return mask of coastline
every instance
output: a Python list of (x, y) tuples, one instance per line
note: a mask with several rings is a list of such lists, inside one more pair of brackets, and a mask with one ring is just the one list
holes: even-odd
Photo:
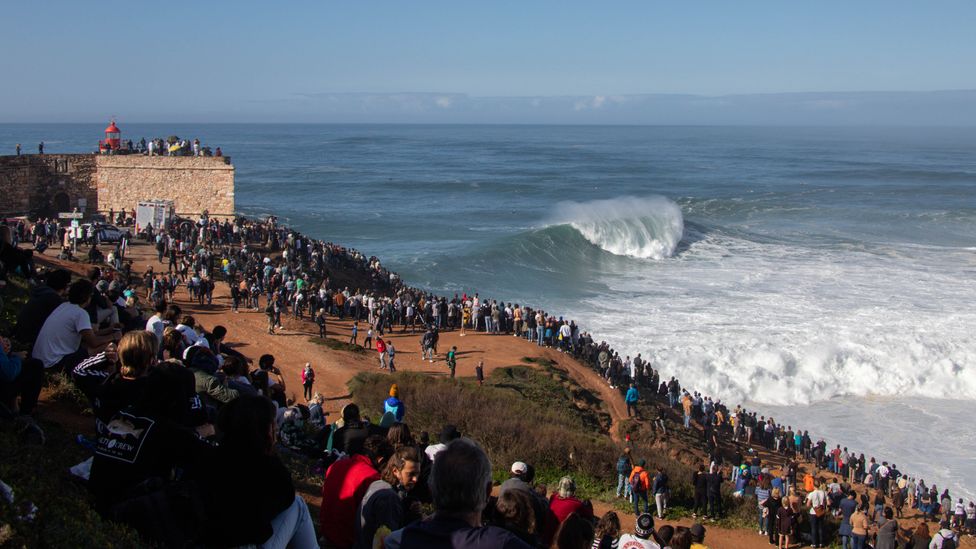
[[(283, 338), (276, 336), (261, 342), (262, 346), (278, 356), (293, 356), (300, 349), (305, 356), (324, 355), (325, 372), (318, 375), (330, 387), (341, 387), (357, 372), (376, 363), (367, 356), (350, 362), (349, 357), (328, 357), (335, 352), (321, 353), (321, 346), (307, 345), (293, 340), (283, 344), (277, 342)], [(479, 340), (477, 354), (484, 358), (486, 375), (495, 369), (515, 363), (510, 354), (505, 353), (511, 345), (502, 334), (488, 334), (474, 330), (468, 332), (469, 336), (475, 335)], [(446, 375), (445, 370), (414, 360), (420, 353), (410, 349), (416, 346), (419, 334), (395, 333), (388, 337), (396, 343), (398, 350), (398, 366), (409, 371), (416, 371), (431, 375)], [(606, 384), (590, 362), (593, 356), (572, 359), (590, 374), (590, 383), (601, 390), (602, 397), (615, 419), (610, 435), (615, 440), (621, 440), (616, 428), (618, 420), (626, 417), (621, 412), (622, 391), (619, 389), (606, 393)], [(229, 317), (217, 310), (203, 309), (191, 309), (207, 325), (223, 324), (230, 329), (229, 339), (234, 341), (234, 331), (253, 332), (253, 323), (244, 321), (250, 319), (250, 314), (257, 314), (259, 320), (263, 314), (244, 311)], [(368, 259), (356, 250), (331, 243), (323, 244), (337, 248), (356, 261), (369, 263), (381, 275), (380, 280), (390, 280), (394, 289), (402, 284), (401, 291), (424, 292), (408, 285), (396, 274), (386, 270), (375, 256)], [(317, 331), (312, 323), (287, 317), (285, 324), (286, 332), (280, 335), (290, 338), (297, 336), (314, 336)], [(297, 397), (295, 389), (300, 383), (300, 365), (289, 362), (282, 370), (287, 374), (291, 397)], [(525, 342), (527, 349), (542, 352), (544, 356), (559, 361), (568, 356), (551, 348), (538, 346)], [(349, 400), (341, 395), (327, 401), (326, 409), (336, 413)], [(471, 343), (473, 339), (461, 340), (456, 332), (442, 332), (443, 344)], [(341, 341), (352, 330), (349, 323), (330, 320), (331, 332), (338, 323)], [(215, 297), (218, 303), (229, 298), (225, 284), (219, 284)], [(152, 264), (152, 257), (142, 257), (143, 262), (136, 267), (147, 267)], [(473, 367), (472, 363), (465, 365), (466, 358), (462, 358), (462, 376), (465, 367)], [(500, 354), (507, 358), (500, 360), (493, 358)], [(587, 373), (577, 370), (576, 375)], [(241, 346), (245, 351), (249, 343)], [(488, 343), (500, 339), (500, 343)], [(150, 250), (145, 256), (153, 255)]]

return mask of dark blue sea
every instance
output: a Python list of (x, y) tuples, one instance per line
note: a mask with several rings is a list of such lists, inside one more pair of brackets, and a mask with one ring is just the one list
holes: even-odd
[[(533, 304), (577, 321), (627, 356), (640, 352), (662, 370), (730, 403), (748, 402), (774, 417), (869, 454), (877, 454), (942, 485), (975, 487), (976, 449), (971, 420), (976, 378), (976, 128), (808, 128), (329, 125), (148, 125), (119, 123), (125, 138), (195, 137), (231, 156), (236, 169), (238, 210), (251, 216), (274, 214), (309, 235), (346, 244), (379, 258), (411, 283), (445, 293), (479, 291), (483, 296)], [(0, 125), (0, 153), (11, 154), (18, 141), (31, 153), (43, 139), (49, 152), (93, 151), (105, 124), (85, 125)]]

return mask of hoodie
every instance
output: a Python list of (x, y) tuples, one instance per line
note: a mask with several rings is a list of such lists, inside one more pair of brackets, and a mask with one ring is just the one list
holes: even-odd
[(397, 422), (401, 422), (405, 414), (405, 405), (398, 397), (390, 396), (384, 403), (384, 413), (392, 413)]

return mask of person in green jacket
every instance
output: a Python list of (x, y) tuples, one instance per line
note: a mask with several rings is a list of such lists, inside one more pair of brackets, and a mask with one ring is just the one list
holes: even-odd
[(456, 365), (456, 356), (457, 348), (456, 346), (452, 346), (451, 350), (448, 352), (446, 360), (448, 366), (450, 370), (450, 375), (451, 379), (455, 379)]

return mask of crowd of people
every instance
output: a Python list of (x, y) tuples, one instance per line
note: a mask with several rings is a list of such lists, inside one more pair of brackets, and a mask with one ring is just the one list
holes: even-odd
[[(68, 374), (91, 401), (97, 420), (90, 480), (99, 510), (106, 516), (132, 524), (145, 534), (172, 542), (171, 535), (241, 544), (290, 539), (297, 547), (315, 543), (308, 511), (274, 452), (275, 441), (311, 456), (326, 455), (320, 534), (333, 547), (367, 546), (378, 533), (388, 533), (386, 547), (454, 546), (458, 543), (572, 547), (572, 541), (590, 537), (596, 547), (617, 540), (620, 547), (685, 547), (705, 531), (654, 529), (648, 502), (653, 498), (658, 519), (667, 515), (670, 479), (662, 468), (652, 472), (626, 454), (618, 462), (618, 494), (632, 499), (638, 530), (619, 537), (619, 518), (605, 516), (596, 522), (585, 502), (575, 502), (572, 480), (566, 477), (548, 500), (533, 483), (530, 465), (512, 464), (513, 484), (531, 488), (527, 498), (503, 490), (492, 502), (476, 488), (459, 489), (460, 483), (479, 479), (487, 458), (478, 445), (447, 428), (435, 446), (411, 439), (395, 386), (376, 425), (360, 417), (358, 408), (347, 406), (338, 422), (327, 424), (310, 363), (302, 371), (305, 404), (287, 401), (284, 381), (272, 355), (262, 355), (253, 369), (250, 360), (226, 345), (227, 329), (217, 325), (208, 330), (176, 304), (176, 290), (184, 285), (191, 302), (210, 304), (217, 281), (228, 285), (233, 311), (243, 307), (266, 312), (270, 334), (281, 327), (282, 314), (315, 321), (325, 338), (327, 317), (351, 320), (354, 326), (351, 343), (357, 344), (358, 322), (366, 327), (365, 347), (376, 346), (381, 366), (394, 371), (395, 349), (381, 339), (388, 332), (419, 332), (425, 359), (434, 360), (440, 331), (476, 331), (517, 337), (564, 352), (599, 371), (611, 386), (626, 392), (629, 411), (654, 410), (652, 426), (664, 434), (671, 408), (683, 419), (683, 429), (700, 431), (709, 459), (694, 476), (695, 510), (704, 519), (722, 516), (722, 482), (731, 483), (737, 496), (756, 499), (759, 531), (775, 544), (789, 546), (804, 515), (814, 546), (826, 545), (821, 528), (828, 512), (841, 520), (841, 537), (853, 546), (874, 534), (879, 548), (906, 506), (948, 523), (935, 537), (973, 528), (974, 510), (890, 465), (811, 438), (808, 433), (683, 388), (674, 376), (667, 380), (643, 356), (621, 358), (606, 342), (597, 343), (574, 322), (521, 304), (469, 295), (440, 296), (409, 286), (376, 259), (332, 243), (311, 239), (278, 223), (276, 218), (219, 220), (202, 215), (196, 224), (145, 233), (160, 265), (138, 276), (126, 262), (92, 270), (73, 283), (66, 270), (48, 271), (36, 286), (15, 327), (14, 340), (27, 350), (14, 353), (11, 341), (4, 339), (0, 381), (5, 415), (30, 417), (46, 372)], [(0, 226), (0, 282), (10, 272), (36, 277), (29, 252), (15, 246), (15, 239), (43, 241), (57, 236), (58, 224), (43, 221), (32, 228)], [(248, 513), (219, 517), (221, 528), (203, 528), (204, 510), (220, 506), (204, 494), (218, 489), (225, 502), (247, 502)], [(260, 490), (247, 491), (238, 486), (210, 486), (214, 466), (237, 479), (260, 467), (269, 471)], [(801, 458), (835, 475), (829, 483), (818, 483), (811, 473), (796, 483)], [(145, 512), (162, 501), (174, 504), (164, 519), (146, 522)], [(433, 519), (408, 527), (423, 502), (434, 506)], [(781, 461), (778, 469), (762, 462), (756, 448)], [(444, 357), (454, 374), (456, 347)], [(241, 452), (241, 460), (220, 459), (232, 450)], [(871, 490), (871, 496), (856, 495), (856, 488)]]

